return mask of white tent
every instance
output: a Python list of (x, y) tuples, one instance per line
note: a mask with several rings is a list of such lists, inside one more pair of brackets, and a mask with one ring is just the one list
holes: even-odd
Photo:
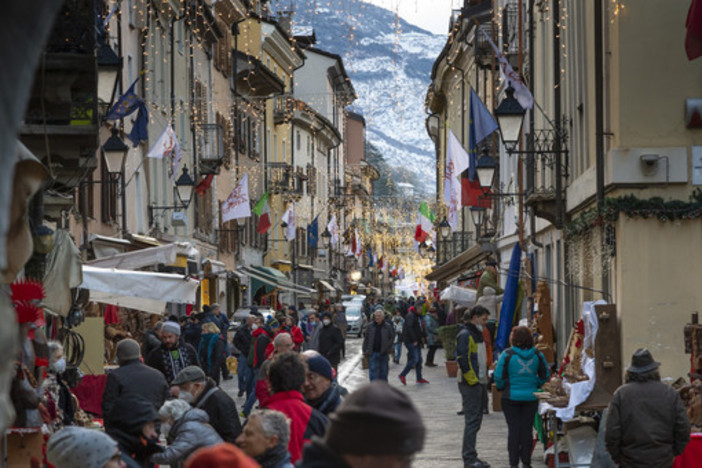
[(178, 254), (188, 256), (197, 256), (199, 252), (190, 243), (172, 243), (166, 245), (147, 248), (88, 261), (87, 265), (103, 268), (137, 269), (154, 265), (161, 263), (167, 265), (175, 263)]
[(473, 289), (465, 288), (453, 285), (446, 287), (441, 293), (439, 298), (442, 300), (450, 300), (462, 305), (469, 306), (469, 307), (473, 306), (477, 299), (477, 291)]
[(194, 304), (199, 281), (177, 274), (127, 270), (121, 270), (113, 268), (100, 268), (88, 265), (83, 265), (83, 282), (79, 287), (90, 290), (93, 301), (131, 308), (157, 314), (164, 314), (167, 303)]

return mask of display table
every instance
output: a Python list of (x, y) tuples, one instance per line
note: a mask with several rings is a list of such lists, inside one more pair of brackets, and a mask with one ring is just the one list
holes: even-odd
[(693, 433), (685, 450), (681, 455), (676, 458), (673, 464), (673, 468), (691, 468), (700, 466), (702, 459), (702, 433)]

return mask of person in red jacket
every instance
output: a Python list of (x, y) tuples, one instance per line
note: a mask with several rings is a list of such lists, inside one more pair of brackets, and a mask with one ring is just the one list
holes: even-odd
[(293, 340), (294, 346), (294, 350), (299, 352), (302, 344), (304, 341), (304, 336), (301, 329), (297, 325), (295, 320), (292, 315), (288, 315), (285, 319), (284, 325), (281, 332), (286, 332), (290, 334)]
[(304, 444), (310, 441), (313, 436), (323, 436), (329, 420), (322, 413), (305, 403), (301, 390), (304, 383), (307, 370), (306, 364), (299, 354), (292, 352), (286, 352), (276, 356), (271, 360), (268, 372), (268, 377), (272, 395), (265, 404), (264, 408), (276, 410), (285, 414), (290, 420), (290, 439), (288, 445), (292, 464), (296, 463), (301, 457)]

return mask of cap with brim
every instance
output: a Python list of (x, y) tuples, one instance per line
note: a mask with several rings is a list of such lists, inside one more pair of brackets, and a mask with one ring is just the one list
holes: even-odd
[(656, 369), (660, 366), (660, 362), (654, 361), (650, 351), (644, 348), (641, 348), (636, 350), (632, 357), (631, 365), (627, 368), (627, 372), (638, 374), (642, 374), (650, 372)]
[(194, 366), (188, 366), (180, 371), (170, 385), (180, 385), (191, 382), (204, 380), (206, 377), (204, 371), (200, 367)]

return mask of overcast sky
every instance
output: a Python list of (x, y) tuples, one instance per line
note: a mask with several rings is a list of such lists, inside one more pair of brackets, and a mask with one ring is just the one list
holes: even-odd
[(400, 16), (408, 22), (437, 34), (447, 34), (450, 15), (453, 8), (458, 9), (464, 0), (364, 0), (365, 1), (383, 7), (392, 11), (398, 11)]

